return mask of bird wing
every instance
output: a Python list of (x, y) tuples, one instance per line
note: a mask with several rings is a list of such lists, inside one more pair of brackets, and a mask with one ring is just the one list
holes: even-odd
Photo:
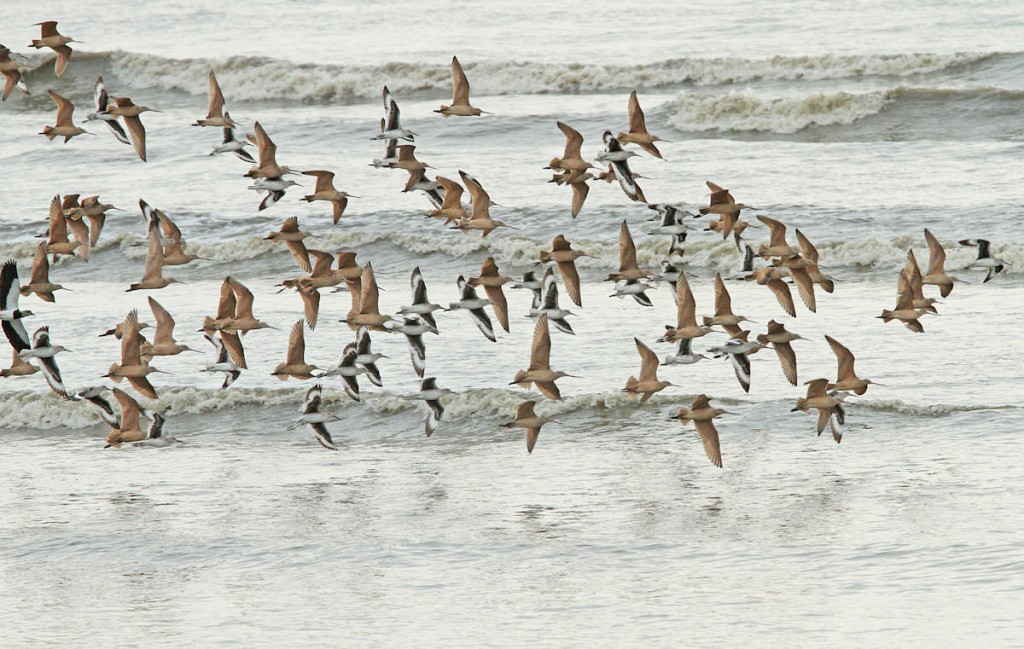
[(491, 300), (493, 310), (497, 318), (503, 329), (507, 332), (509, 331), (509, 321), (507, 300), (501, 286), (484, 286), (487, 297)]
[(695, 312), (696, 308), (694, 296), (684, 273), (680, 272), (678, 276), (676, 284), (677, 294), (676, 298), (677, 306), (677, 328), (696, 327), (696, 316)]
[(286, 246), (289, 250), (298, 266), (307, 273), (311, 272), (311, 266), (308, 257), (308, 253), (305, 244), (300, 240), (285, 240)]
[(133, 147), (141, 160), (146, 161), (146, 135), (145, 128), (141, 120), (138, 116), (122, 116), (125, 126), (130, 134)]
[(732, 315), (731, 304), (731, 298), (725, 285), (720, 273), (716, 273), (715, 282), (715, 316), (728, 315)]
[(375, 275), (371, 264), (367, 263), (363, 269), (361, 277), (361, 285), (359, 314), (375, 314), (379, 313), (379, 308), (378, 304), (379, 296), (379, 290), (375, 279)]
[(563, 160), (572, 159), (577, 159), (581, 157), (581, 148), (584, 140), (581, 134), (576, 130), (560, 121), (555, 123), (566, 138), (566, 142), (562, 158)]
[(639, 104), (636, 91), (635, 90), (630, 93), (628, 104), (629, 122), (629, 131), (632, 133), (647, 133), (645, 122), (644, 114)]
[(628, 227), (627, 223), (624, 219), (620, 227), (619, 242), (619, 246), (620, 272), (638, 269), (635, 245)]
[(757, 219), (766, 225), (770, 231), (769, 247), (783, 246), (787, 245), (785, 237), (786, 231), (786, 226), (781, 222), (763, 215), (757, 215)]
[(316, 193), (323, 191), (328, 191), (333, 189), (333, 183), (334, 173), (326, 170), (310, 170), (301, 172), (305, 175), (310, 175), (316, 177), (317, 179), (314, 191)]
[(220, 87), (217, 81), (214, 71), (211, 70), (209, 74), (209, 91), (210, 97), (207, 118), (218, 117), (222, 117), (222, 112), (225, 100)]
[(536, 323), (531, 348), (530, 370), (546, 369), (550, 369), (550, 358), (551, 342), (549, 325), (547, 315), (542, 315)]
[(716, 466), (720, 468), (723, 466), (718, 432), (712, 420), (694, 420), (693, 422), (696, 430), (700, 436), (706, 453), (710, 461)]
[(780, 305), (786, 313), (793, 317), (796, 317), (795, 304), (791, 292), (787, 284), (779, 278), (767, 281), (766, 285), (773, 293)]
[(825, 337), (836, 357), (838, 362), (837, 377), (837, 382), (856, 377), (854, 369), (855, 357), (849, 349), (830, 336), (826, 335)]
[(232, 332), (220, 331), (220, 337), (233, 363), (242, 369), (247, 369), (247, 365), (244, 353), (244, 348), (238, 333)]
[(453, 95), (452, 106), (469, 106), (469, 96), (470, 86), (467, 78), (457, 58), (453, 56), (451, 64), (451, 74), (453, 82)]
[(927, 275), (940, 274), (944, 273), (945, 253), (944, 248), (934, 235), (928, 229), (924, 229), (924, 233), (930, 252), (930, 258)]
[(57, 127), (66, 126), (72, 126), (72, 117), (74, 110), (74, 106), (71, 101), (49, 89), (48, 93), (57, 105), (58, 110), (55, 124)]
[(294, 325), (289, 337), (289, 343), (286, 363), (289, 365), (304, 365), (304, 351), (305, 347), (304, 338), (304, 325), (302, 320), (298, 320)]
[(170, 313), (152, 297), (148, 297), (148, 301), (156, 322), (156, 328), (154, 336), (154, 344), (171, 344), (174, 342), (173, 333), (175, 322)]
[(573, 261), (563, 261), (556, 264), (561, 274), (566, 291), (573, 302), (578, 306), (582, 306), (581, 301), (581, 296), (580, 277)]
[(235, 318), (253, 318), (253, 305), (254, 297), (252, 292), (240, 282), (230, 276), (226, 280), (236, 297)]
[(797, 385), (797, 366), (795, 353), (790, 343), (773, 343), (773, 346), (780, 362), (784, 374), (789, 382), (793, 385)]
[(254, 123), (254, 139), (259, 151), (259, 167), (276, 166), (276, 146), (270, 138), (261, 124), (258, 121)]
[(304, 308), (304, 314), (307, 326), (312, 330), (315, 329), (318, 318), (318, 312), (320, 300), (320, 292), (316, 289), (300, 289), (299, 293), (303, 302)]
[(160, 237), (157, 231), (155, 223), (151, 223), (149, 230), (149, 240), (145, 267), (142, 281), (146, 280), (160, 278), (164, 259), (163, 249), (160, 243)]
[(656, 372), (659, 365), (659, 360), (656, 354), (648, 347), (638, 339), (634, 338), (639, 353), (641, 357), (640, 382), (657, 380)]
[(140, 348), (142, 340), (138, 328), (138, 317), (137, 310), (133, 309), (128, 314), (122, 324), (121, 349), (121, 365), (126, 367), (141, 365)]

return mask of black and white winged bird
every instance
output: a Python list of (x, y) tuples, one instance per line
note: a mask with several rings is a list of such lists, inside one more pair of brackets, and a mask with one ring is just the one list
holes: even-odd
[(54, 392), (63, 398), (68, 398), (67, 390), (60, 375), (60, 371), (55, 360), (55, 355), (63, 351), (71, 351), (60, 345), (53, 345), (50, 339), (48, 325), (36, 330), (32, 337), (32, 348), (19, 351), (19, 356), (23, 361), (33, 357), (40, 362), (40, 369), (48, 384)]
[(222, 341), (218, 338), (209, 334), (204, 334), (204, 336), (214, 347), (217, 353), (217, 360), (200, 371), (207, 372), (221, 372), (225, 373), (225, 378), (221, 388), (226, 389), (240, 376), (242, 368), (231, 360), (228, 350)]
[(425, 421), (425, 432), (427, 437), (431, 436), (441, 420), (444, 412), (444, 408), (440, 401), (443, 396), (449, 394), (453, 394), (452, 390), (445, 388), (437, 388), (436, 377), (424, 378), (421, 383), (420, 392), (407, 398), (422, 400), (425, 402), (429, 409), (427, 417)]
[(612, 135), (611, 131), (604, 131), (603, 138), (605, 145), (604, 151), (596, 156), (596, 158), (609, 163), (615, 176), (624, 192), (631, 200), (638, 202), (647, 202), (629, 167), (628, 157), (636, 156), (635, 152), (624, 150), (620, 142)]
[(110, 129), (116, 139), (124, 144), (131, 144), (128, 136), (117, 120), (117, 116), (110, 113), (108, 107), (112, 103), (105, 87), (102, 76), (99, 76), (94, 85), (94, 112), (88, 114), (85, 121), (103, 121)]
[[(224, 126), (222, 144), (215, 147), (209, 155), (211, 156), (223, 153), (234, 153), (239, 159), (252, 164), (256, 164), (255, 159), (243, 148), (252, 144), (244, 137), (239, 137), (239, 132), (237, 128), (229, 126)], [(225, 119), (230, 120), (230, 115), (226, 111), (224, 114)]]
[(972, 263), (965, 267), (965, 270), (975, 268), (982, 268), (987, 269), (987, 277), (983, 280), (983, 284), (989, 281), (999, 273), (1003, 271), (1004, 266), (1011, 265), (1006, 262), (997, 258), (991, 256), (989, 249), (990, 247), (990, 241), (983, 239), (967, 239), (958, 241), (962, 246), (976, 247), (976, 258)]
[(69, 399), (74, 401), (83, 400), (94, 406), (105, 423), (112, 428), (120, 429), (121, 425), (121, 411), (103, 394), (110, 390), (105, 386), (92, 386), (90, 387), (81, 389), (70, 395)]
[(566, 318), (569, 315), (576, 315), (570, 311), (559, 307), (558, 290), (552, 269), (548, 268), (543, 277), (541, 290), (542, 298), (538, 298), (537, 294), (534, 295), (534, 301), (528, 317), (537, 318), (546, 315), (550, 324), (555, 326), (558, 330), (571, 335), (576, 335)]
[(747, 341), (748, 331), (744, 331), (738, 336), (734, 336), (721, 346), (709, 348), (710, 352), (714, 353), (716, 358), (728, 356), (738, 380), (745, 392), (749, 393), (751, 381), (751, 367), (748, 355), (763, 349), (765, 345), (760, 343)]
[(344, 348), (341, 360), (338, 365), (320, 374), (318, 378), (333, 376), (341, 376), (344, 382), (344, 389), (347, 395), (352, 399), (356, 401), (360, 401), (360, 393), (357, 378), (358, 374), (367, 373), (367, 369), (357, 364), (357, 359), (359, 355), (355, 343), (350, 343)]
[(398, 312), (403, 315), (418, 315), (427, 324), (436, 329), (437, 325), (432, 313), (444, 308), (437, 304), (430, 303), (427, 294), (427, 288), (425, 282), (418, 266), (412, 271), (410, 280), (413, 304), (401, 307)]
[(496, 342), (492, 323), (483, 307), (492, 304), (491, 300), (478, 297), (474, 288), (473, 289), (461, 274), (456, 282), (461, 293), (461, 300), (450, 304), (447, 310), (466, 309), (470, 314), (472, 319), (479, 329), (488, 340)]
[(289, 426), (289, 430), (294, 429), (303, 424), (309, 424), (314, 432), (318, 443), (325, 448), (331, 450), (338, 450), (326, 426), (326, 422), (337, 421), (341, 419), (333, 414), (321, 412), (322, 402), (322, 384), (316, 384), (306, 392), (301, 416), (295, 422)]
[(425, 371), (425, 345), (423, 339), (423, 334), (429, 332), (437, 334), (439, 330), (420, 319), (422, 316), (405, 317), (400, 326), (389, 323), (388, 329), (393, 332), (400, 332), (406, 336), (410, 349), (411, 362), (418, 377), (422, 378)]
[(21, 320), (34, 314), (29, 310), (21, 310), (18, 303), (20, 286), (17, 265), (14, 259), (6, 261), (0, 271), (0, 322), (8, 340), (17, 353), (32, 347), (32, 342)]
[(356, 338), (356, 347), (357, 355), (355, 360), (356, 364), (365, 368), (367, 376), (372, 384), (378, 387), (382, 387), (380, 372), (375, 362), (381, 358), (387, 358), (384, 354), (374, 353), (371, 350), (371, 340), (368, 328), (364, 325), (359, 327)]

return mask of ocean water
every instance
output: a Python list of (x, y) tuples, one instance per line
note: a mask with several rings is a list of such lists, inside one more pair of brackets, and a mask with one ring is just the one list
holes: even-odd
[[(145, 228), (136, 208), (140, 197), (174, 217), (198, 262), (165, 273), (186, 282), (151, 294), (177, 318), (176, 338), (203, 352), (154, 360), (167, 430), (183, 441), (169, 448), (103, 449), (108, 430), (85, 404), (59, 400), (38, 376), (0, 380), (0, 622), (3, 646), (777, 646), (1024, 646), (1023, 412), (1017, 395), (1024, 355), (1012, 338), (1024, 305), (1021, 158), (1024, 153), (1024, 18), (1006, 3), (647, 3), (624, 14), (620, 5), (592, 3), (578, 11), (548, 4), (250, 2), (242, 9), (179, 0), (122, 11), (65, 1), (6, 8), (0, 41), (25, 58), (31, 97), (15, 92), (0, 108), (0, 260), (15, 258), (25, 279), (54, 194), (97, 194), (117, 207), (89, 261), (61, 259), (50, 278), (67, 286), (54, 304), (21, 300), (70, 352), (57, 358), (69, 387), (92, 386), (119, 356), (118, 343), (97, 335), (136, 308), (151, 322), (145, 294), (124, 291), (143, 274)], [(826, 333), (855, 352), (858, 374), (880, 383), (848, 403), (843, 444), (815, 435), (815, 416), (789, 412), (804, 389), (787, 384), (771, 349), (753, 355), (751, 393), (744, 393), (724, 359), (660, 369), (675, 384), (640, 407), (620, 390), (640, 366), (634, 336), (663, 356), (674, 349), (654, 342), (676, 315), (668, 285), (650, 291), (653, 308), (610, 296), (620, 222), (629, 223), (643, 267), (656, 268), (668, 249), (667, 235), (649, 235), (651, 210), (628, 200), (616, 185), (595, 184), (578, 219), (569, 217), (570, 191), (550, 184), (543, 166), (564, 148), (559, 119), (582, 132), (586, 158), (599, 152), (603, 130), (622, 131), (634, 88), (666, 158), (631, 161), (649, 201), (702, 205), (708, 179), (813, 240), (838, 288), (790, 319), (763, 286), (729, 281), (734, 309), (752, 319), (754, 335), (772, 318), (808, 339), (795, 342), (800, 382), (836, 374)], [(408, 303), (411, 268), (421, 267), (433, 302), (455, 302), (457, 275), (476, 275), (488, 255), (510, 276), (529, 271), (557, 233), (594, 257), (579, 259), (584, 305), (571, 320), (576, 336), (552, 332), (552, 366), (580, 377), (561, 379), (561, 403), (507, 384), (530, 360), (529, 294), (507, 289), (512, 327), (489, 343), (462, 312), (438, 313), (441, 336), (427, 336), (427, 374), (454, 391), (439, 430), (428, 439), (404, 336), (374, 334), (384, 388), (363, 384), (363, 403), (350, 401), (334, 378), (323, 381), (338, 453), (320, 449), (308, 427), (288, 431), (310, 383), (280, 382), (269, 373), (285, 356), (288, 329), (302, 316), (300, 299), (274, 285), (299, 273), (287, 251), (262, 239), (288, 216), (298, 216), (313, 249), (355, 251), (375, 268), (385, 313)], [(336, 227), (323, 204), (299, 202), (312, 177), (264, 212), (235, 158), (206, 156), (221, 133), (188, 125), (205, 114), (210, 69), (216, 72), (233, 117), (248, 126), (258, 119), (275, 142), (282, 165), (336, 171), (336, 186), (357, 195)], [(444, 176), (475, 175), (498, 204), (491, 214), (518, 228), (465, 236), (423, 216), (431, 205), (421, 193), (401, 193), (407, 174), (371, 168), (384, 83), (396, 96), (421, 158)], [(36, 135), (55, 115), (48, 87), (72, 99), (84, 119), (98, 74), (111, 92), (162, 111), (146, 114), (148, 164), (99, 127), (65, 145)], [(230, 274), (253, 289), (256, 315), (278, 328), (245, 336), (249, 369), (227, 390), (202, 369), (214, 356), (196, 329), (216, 308), (221, 280)], [(926, 227), (942, 241), (957, 285), (919, 335), (874, 317), (895, 303), (896, 280), (909, 248), (927, 266)], [(714, 274), (735, 275), (741, 259), (732, 241), (695, 230), (684, 255), (700, 315), (712, 313)], [(316, 331), (306, 331), (308, 362), (334, 365), (353, 333), (343, 324), (349, 294), (324, 292)], [(668, 416), (703, 392), (732, 413), (717, 420), (725, 468), (711, 466), (695, 433)], [(455, 53), (465, 67), (483, 117), (443, 119), (431, 111), (450, 98), (448, 62)], [(48, 56), (25, 47), (40, 20), (81, 41), (63, 78), (54, 79)], [(549, 423), (528, 455), (521, 430), (500, 427), (530, 397)], [(1010, 265), (988, 284), (957, 240), (981, 237)], [(768, 233), (751, 227), (744, 236), (755, 248)], [(697, 352), (725, 340), (710, 335), (693, 343)]]

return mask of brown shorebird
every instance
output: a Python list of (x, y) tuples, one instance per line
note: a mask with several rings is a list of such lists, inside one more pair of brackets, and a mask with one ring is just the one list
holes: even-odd
[(253, 307), (254, 297), (252, 292), (239, 281), (229, 276), (225, 278), (224, 283), (230, 287), (235, 297), (235, 316), (220, 327), (221, 332), (245, 332), (265, 328), (277, 329), (265, 322), (255, 318), (253, 314)]
[(110, 210), (119, 210), (111, 204), (106, 204), (101, 202), (98, 195), (93, 195), (82, 199), (79, 209), (81, 214), (88, 218), (90, 225), (90, 229), (89, 245), (94, 247), (98, 241), (102, 230), (105, 224), (106, 212)]
[(460, 176), (471, 196), (472, 204), (472, 213), (470, 219), (459, 222), (455, 228), (462, 230), (464, 234), (472, 230), (478, 230), (482, 232), (482, 236), (486, 237), (490, 232), (499, 227), (512, 227), (498, 220), (492, 219), (489, 214), (489, 208), (492, 203), (489, 195), (475, 178), (460, 170)]
[[(82, 244), (81, 240), (69, 241), (68, 234), (68, 221), (63, 211), (60, 196), (55, 196), (51, 202), (49, 212), (49, 219), (48, 240), (46, 246), (47, 252), (53, 255), (53, 261), (57, 260), (58, 256), (65, 255), (73, 255), (75, 251), (80, 249)], [(86, 254), (81, 252), (78, 254)]]
[(54, 127), (46, 125), (40, 133), (45, 136), (50, 142), (57, 137), (64, 137), (64, 143), (68, 142), (71, 138), (84, 133), (89, 132), (80, 127), (74, 126), (72, 119), (75, 107), (71, 101), (56, 93), (52, 90), (48, 90), (48, 94), (53, 100), (57, 106), (57, 114)]
[(367, 263), (362, 270), (359, 284), (360, 288), (358, 295), (358, 305), (356, 301), (357, 294), (353, 293), (353, 301), (352, 308), (342, 322), (346, 322), (351, 329), (356, 330), (361, 326), (366, 326), (369, 330), (380, 331), (388, 331), (384, 324), (395, 319), (390, 316), (381, 314), (379, 310), (379, 291), (371, 263)]
[(0, 44), (0, 74), (3, 74), (5, 78), (5, 83), (0, 100), (4, 101), (8, 98), (15, 87), (16, 87), (23, 93), (27, 95), (31, 94), (25, 83), (21, 68), (18, 63), (11, 58), (10, 53), (10, 49)]
[(247, 369), (243, 346), (238, 332), (230, 330), (224, 331), (236, 317), (236, 297), (228, 277), (222, 282), (217, 313), (215, 319), (207, 316), (204, 320), (202, 331), (208, 335), (220, 331), (221, 339), (233, 363), (242, 369)]
[(721, 233), (724, 240), (734, 231), (735, 224), (740, 220), (740, 216), (743, 209), (756, 209), (743, 203), (737, 203), (729, 191), (707, 180), (707, 185), (711, 191), (709, 206), (698, 209), (701, 215), (714, 214), (719, 215), (719, 222), (715, 230)]
[(702, 441), (705, 452), (712, 464), (720, 468), (723, 466), (718, 432), (712, 420), (723, 414), (732, 414), (722, 409), (711, 407), (708, 395), (702, 394), (694, 398), (689, 408), (681, 407), (673, 419), (677, 419), (684, 427), (692, 422)]
[(547, 398), (555, 400), (562, 400), (556, 380), (563, 377), (579, 378), (562, 371), (552, 371), (550, 365), (551, 340), (547, 316), (543, 315), (538, 319), (535, 329), (531, 349), (530, 365), (528, 369), (518, 371), (510, 384), (527, 390), (532, 383)]
[(302, 240), (313, 235), (299, 229), (298, 218), (293, 216), (285, 220), (279, 231), (271, 231), (264, 239), (274, 242), (283, 241), (288, 248), (299, 267), (308, 274), (312, 268), (309, 261), (307, 250)]
[(19, 287), (21, 295), (26, 296), (33, 293), (45, 301), (53, 303), (55, 299), (53, 292), (57, 290), (66, 289), (62, 285), (51, 282), (49, 278), (49, 261), (47, 257), (47, 243), (41, 242), (35, 251), (31, 275), (28, 283)]
[(818, 265), (819, 259), (819, 254), (816, 248), (799, 229), (795, 229), (795, 235), (798, 241), (802, 257), (806, 262), (805, 268), (810, 278), (811, 282), (818, 285), (829, 294), (834, 293), (834, 279), (827, 275), (822, 273)]
[(333, 209), (333, 221), (336, 226), (343, 214), (348, 202), (348, 198), (352, 197), (359, 198), (343, 191), (339, 191), (333, 186), (334, 172), (322, 170), (308, 170), (301, 173), (316, 177), (317, 179), (313, 194), (307, 195), (300, 199), (307, 202), (320, 201), (327, 201), (332, 203)]
[(868, 379), (862, 379), (857, 376), (854, 369), (855, 358), (850, 350), (830, 336), (826, 335), (825, 337), (838, 361), (837, 382), (826, 385), (829, 390), (851, 391), (857, 395), (862, 395), (866, 392), (869, 385), (877, 384)]
[(635, 245), (628, 227), (627, 221), (623, 220), (620, 227), (619, 242), (619, 271), (608, 275), (606, 281), (638, 280), (651, 276), (648, 271), (641, 269), (638, 265)]
[(924, 232), (930, 253), (930, 258), (927, 272), (922, 278), (922, 283), (928, 285), (934, 285), (939, 287), (941, 297), (945, 298), (951, 293), (955, 279), (945, 273), (944, 267), (946, 258), (944, 248), (934, 235), (926, 228)]
[(819, 413), (817, 424), (817, 432), (820, 437), (826, 426), (830, 427), (836, 443), (841, 443), (842, 433), (835, 421), (834, 416), (841, 400), (828, 394), (827, 389), (827, 379), (819, 378), (806, 383), (808, 387), (806, 397), (798, 398), (795, 407), (790, 410), (807, 412), (810, 408), (817, 409)]
[(576, 130), (560, 121), (555, 123), (566, 137), (566, 144), (561, 158), (555, 158), (544, 168), (565, 172), (557, 177), (564, 179), (559, 184), (566, 182), (573, 182), (574, 178), (579, 178), (587, 169), (596, 168), (595, 165), (583, 159), (581, 153), (581, 148), (584, 140), (581, 134)]
[(151, 220), (149, 227), (149, 241), (144, 274), (140, 282), (131, 285), (127, 292), (138, 290), (154, 290), (161, 289), (173, 283), (182, 283), (175, 279), (162, 276), (162, 268), (164, 264), (164, 254), (157, 220)]
[(138, 328), (138, 315), (136, 310), (132, 310), (123, 322), (123, 334), (121, 340), (121, 362), (112, 364), (108, 372), (105, 376), (119, 383), (126, 378), (133, 387), (146, 397), (153, 399), (158, 398), (156, 391), (147, 378), (149, 374), (161, 371), (143, 362), (141, 356), (141, 347), (143, 340)]
[(312, 372), (320, 368), (314, 365), (307, 364), (304, 358), (305, 345), (304, 338), (304, 324), (302, 320), (298, 320), (293, 327), (289, 339), (286, 362), (278, 364), (272, 374), (282, 381), (287, 381), (288, 377), (303, 380), (313, 378)]
[(121, 413), (119, 420), (121, 425), (112, 428), (106, 440), (106, 447), (120, 448), (122, 444), (141, 441), (147, 438), (148, 433), (141, 430), (139, 426), (139, 420), (141, 412), (141, 408), (137, 401), (125, 392), (117, 388), (113, 388), (112, 392), (120, 405)]
[(152, 342), (145, 342), (141, 344), (140, 351), (143, 361), (147, 363), (155, 356), (171, 356), (179, 354), (185, 351), (197, 351), (175, 340), (173, 336), (175, 321), (168, 311), (153, 298), (149, 296), (148, 301), (156, 322), (156, 327)]
[(655, 135), (651, 135), (646, 128), (644, 114), (639, 104), (635, 90), (630, 93), (628, 104), (629, 122), (629, 131), (618, 133), (617, 138), (621, 143), (634, 143), (658, 159), (663, 157), (654, 143), (658, 141), (666, 141)]
[(488, 299), (491, 300), (492, 308), (504, 331), (509, 332), (509, 321), (507, 300), (502, 289), (502, 285), (509, 282), (511, 278), (501, 275), (493, 257), (488, 257), (482, 264), (480, 277), (469, 277), (468, 282), (471, 287), (483, 286)]
[(82, 42), (60, 34), (57, 30), (58, 21), (47, 21), (34, 24), (41, 27), (41, 35), (39, 39), (33, 39), (30, 46), (39, 49), (46, 47), (50, 48), (56, 53), (55, 76), (60, 77), (66, 69), (72, 53), (72, 49), (66, 45), (72, 42), (80, 43)]
[(882, 314), (876, 317), (887, 323), (893, 320), (898, 320), (904, 323), (907, 328), (918, 333), (923, 333), (924, 329), (919, 319), (924, 314), (929, 312), (922, 309), (916, 309), (913, 305), (913, 294), (910, 282), (905, 271), (901, 270), (897, 285), (897, 304), (894, 310), (883, 309)]
[(575, 260), (580, 257), (591, 256), (581, 251), (572, 249), (570, 243), (560, 234), (553, 239), (551, 251), (541, 251), (539, 258), (542, 263), (555, 262), (561, 275), (564, 286), (570, 298), (577, 306), (581, 306), (581, 292), (579, 275), (575, 265)]
[(146, 161), (146, 132), (139, 116), (144, 112), (160, 112), (148, 107), (134, 104), (130, 98), (124, 97), (110, 97), (112, 103), (108, 105), (108, 112), (112, 115), (121, 117), (130, 136), (134, 148), (141, 160)]
[(769, 243), (760, 245), (757, 255), (765, 259), (772, 257), (779, 257), (786, 258), (799, 255), (800, 249), (789, 245), (786, 240), (786, 226), (779, 221), (763, 215), (757, 215), (757, 219), (769, 228)]
[(772, 261), (773, 265), (785, 267), (796, 288), (801, 300), (811, 312), (816, 312), (816, 297), (814, 291), (814, 284), (807, 270), (809, 262), (799, 255), (788, 257), (784, 257)]
[(776, 352), (784, 374), (789, 382), (794, 386), (798, 384), (797, 373), (797, 362), (795, 353), (790, 343), (794, 340), (803, 339), (800, 335), (792, 333), (786, 330), (784, 324), (772, 320), (768, 323), (767, 333), (758, 335), (756, 341), (766, 345), (770, 343)]
[(541, 427), (546, 423), (562, 423), (552, 418), (537, 415), (534, 411), (535, 401), (531, 400), (523, 403), (517, 407), (515, 419), (513, 421), (502, 423), (502, 427), (526, 428), (526, 442), (528, 453), (532, 453), (534, 447), (538, 438)]
[(453, 97), (451, 106), (441, 104), (440, 109), (433, 111), (441, 114), (446, 118), (450, 116), (478, 116), (487, 112), (470, 105), (469, 100), (470, 85), (467, 78), (457, 57), (453, 56), (451, 64), (451, 74), (453, 82)]
[(742, 330), (739, 325), (740, 322), (753, 322), (743, 316), (733, 314), (731, 307), (731, 298), (719, 272), (715, 274), (715, 315), (711, 317), (703, 316), (703, 322), (705, 326), (720, 325), (732, 336), (738, 336)]
[(444, 189), (444, 197), (441, 207), (433, 210), (429, 212), (428, 216), (439, 219), (444, 219), (446, 225), (454, 221), (460, 221), (470, 218), (462, 203), (463, 187), (458, 183), (450, 179), (437, 175), (436, 180)]
[(295, 172), (288, 167), (279, 165), (276, 160), (276, 145), (269, 137), (262, 125), (258, 121), (254, 123), (254, 133), (248, 135), (248, 140), (257, 146), (259, 154), (259, 164), (249, 169), (245, 176), (255, 179), (259, 178), (266, 179), (279, 179), (283, 176)]
[(660, 363), (654, 352), (637, 338), (633, 338), (641, 358), (641, 366), (639, 379), (633, 376), (628, 379), (624, 391), (635, 397), (642, 395), (640, 399), (641, 404), (645, 402), (655, 393), (675, 384), (657, 379), (657, 369)]
[(676, 342), (680, 340), (689, 340), (706, 335), (715, 330), (709, 325), (698, 326), (696, 319), (696, 306), (694, 297), (684, 272), (679, 272), (676, 284), (677, 324), (675, 328), (665, 325), (666, 332), (664, 336), (657, 341), (662, 342)]
[(198, 120), (192, 125), (204, 127), (206, 126), (223, 127), (234, 129), (236, 125), (224, 111), (224, 106), (225, 102), (224, 97), (213, 70), (209, 71), (209, 94), (210, 96), (207, 116), (203, 119)]

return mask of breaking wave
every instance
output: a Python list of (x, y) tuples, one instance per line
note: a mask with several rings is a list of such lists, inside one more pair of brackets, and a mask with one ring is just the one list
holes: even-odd
[[(965, 52), (949, 54), (919, 53), (915, 54), (780, 56), (759, 59), (737, 58), (673, 58), (632, 67), (600, 64), (509, 61), (466, 63), (476, 93), (490, 95), (599, 92), (603, 91), (739, 84), (761, 81), (807, 81), (872, 77), (906, 77), (944, 71), (962, 66), (981, 63), (1004, 54)], [(192, 58), (178, 59), (118, 50), (98, 53), (76, 53), (75, 63), (90, 78), (88, 68), (136, 88), (156, 88), (193, 95), (207, 94), (206, 76), (213, 69), (229, 101), (289, 100), (310, 103), (362, 100), (379, 97), (383, 83), (399, 96), (420, 94), (441, 95), (450, 92), (450, 72), (447, 64), (397, 63), (377, 65), (312, 64), (265, 57)], [(29, 75), (30, 85), (43, 75), (51, 57), (33, 54), (28, 57), (29, 65), (40, 72)]]

